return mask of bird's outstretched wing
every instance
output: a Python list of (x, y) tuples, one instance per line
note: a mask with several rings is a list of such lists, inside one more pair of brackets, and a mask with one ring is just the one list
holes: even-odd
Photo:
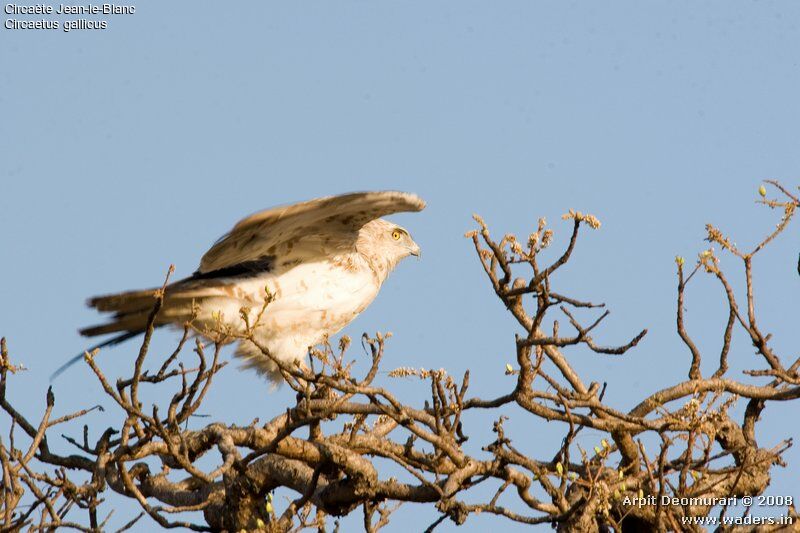
[(397, 212), (420, 211), (425, 207), (425, 201), (413, 194), (391, 191), (361, 192), (323, 198), (258, 212), (238, 222), (230, 232), (215, 243), (202, 258), (196, 274), (201, 275), (274, 256), (290, 253), (293, 245), (297, 240), (310, 234), (317, 235), (323, 240), (328, 236), (331, 240), (354, 239), (358, 230), (369, 221)]

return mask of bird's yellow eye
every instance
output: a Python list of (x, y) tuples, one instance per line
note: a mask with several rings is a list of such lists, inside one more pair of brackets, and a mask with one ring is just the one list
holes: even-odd
[(402, 234), (401, 233), (399, 230), (394, 230), (391, 235), (394, 240), (400, 240)]

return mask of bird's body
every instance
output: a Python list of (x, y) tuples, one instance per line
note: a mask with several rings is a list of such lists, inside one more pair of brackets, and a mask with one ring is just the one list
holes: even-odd
[[(374, 300), (386, 278), (399, 261), (409, 255), (419, 255), (419, 248), (402, 227), (376, 217), (400, 211), (420, 211), (425, 203), (414, 195), (392, 192), (367, 192), (324, 198), (260, 212), (241, 221), (206, 253), (195, 275), (166, 286), (161, 309), (154, 324), (181, 326), (191, 320), (194, 331), (212, 331), (222, 326), (236, 335), (244, 335), (250, 325), (254, 342), (241, 338), (235, 354), (245, 360), (245, 366), (276, 380), (280, 375), (277, 366), (270, 356), (289, 364), (302, 360), (310, 346), (339, 331), (363, 311)], [(90, 336), (121, 332), (111, 343), (143, 331), (155, 301), (156, 290), (151, 289), (91, 298), (88, 305), (114, 314), (111, 322), (81, 330), (82, 334)]]
[[(234, 284), (221, 286), (217, 295), (209, 297), (201, 305), (195, 322), (210, 329), (218, 316), (240, 334), (244, 333), (245, 323), (240, 317), (240, 308), (248, 309), (248, 323), (256, 325), (254, 335), (257, 345), (247, 341), (239, 342), (236, 354), (245, 359), (245, 365), (274, 378), (277, 367), (262, 353), (261, 346), (287, 363), (303, 360), (309, 347), (319, 343), (325, 336), (335, 334), (361, 313), (377, 297), (383, 279), (378, 279), (367, 262), (358, 253), (335, 256), (333, 261), (320, 261), (301, 264), (281, 272), (260, 274), (244, 281), (229, 280)], [(259, 320), (268, 293), (273, 297)]]

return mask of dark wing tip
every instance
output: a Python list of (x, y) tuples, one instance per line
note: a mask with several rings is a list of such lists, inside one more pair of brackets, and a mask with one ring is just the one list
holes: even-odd
[[(50, 377), (50, 381), (51, 383), (64, 372), (85, 357), (87, 353), (90, 353), (98, 349), (119, 344), (143, 333), (143, 330), (126, 332), (91, 347), (78, 354), (59, 367)], [(82, 329), (81, 333), (84, 334)]]
[(86, 352), (84, 352), (75, 356), (70, 359), (65, 363), (59, 367), (56, 371), (52, 373), (49, 379), (51, 383), (57, 379), (60, 375), (79, 361), (84, 357)]

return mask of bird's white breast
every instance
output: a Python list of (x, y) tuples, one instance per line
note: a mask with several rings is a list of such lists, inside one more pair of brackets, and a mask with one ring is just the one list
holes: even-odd
[(371, 270), (364, 265), (333, 261), (321, 261), (298, 265), (287, 272), (266, 280), (268, 285), (275, 296), (275, 300), (268, 309), (268, 321), (279, 328), (292, 325), (323, 330), (328, 333), (335, 333), (366, 308), (376, 296), (380, 287)]
[[(330, 259), (302, 263), (281, 273), (269, 273), (239, 281), (223, 289), (224, 294), (207, 300), (203, 303), (200, 318), (207, 320), (220, 312), (224, 323), (242, 332), (244, 324), (240, 317), (240, 309), (247, 306), (251, 325), (257, 322), (256, 337), (269, 348), (270, 352), (284, 360), (298, 359), (305, 356), (307, 348), (321, 341), (324, 336), (336, 333), (351, 321), (371, 303), (379, 291), (381, 282), (360, 254), (350, 254)], [(265, 299), (265, 286), (274, 297), (262, 316), (258, 317)]]

